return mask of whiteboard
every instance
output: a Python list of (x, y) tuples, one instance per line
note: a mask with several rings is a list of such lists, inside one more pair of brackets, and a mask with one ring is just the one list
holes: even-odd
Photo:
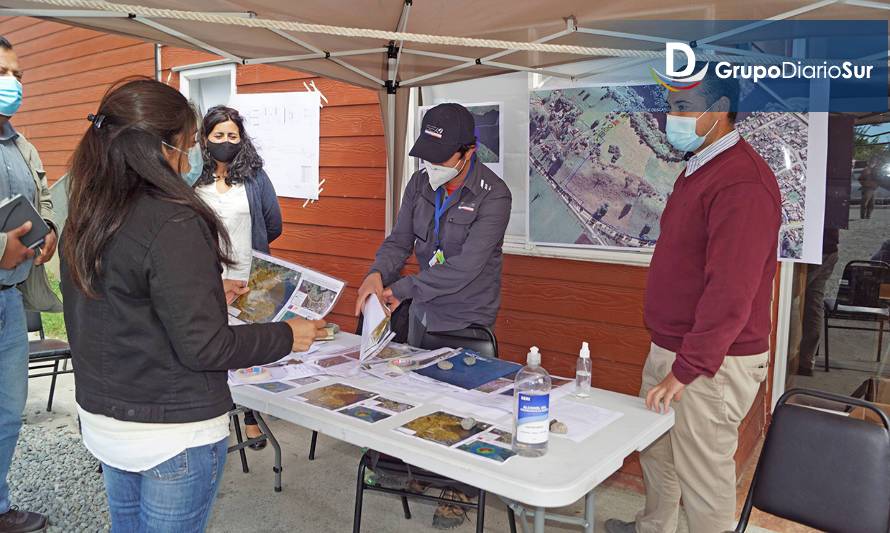
[(272, 181), (278, 196), (307, 199), (318, 199), (319, 179), (319, 123), (320, 96), (315, 92), (239, 94), (233, 96), (229, 105), (238, 110), (244, 118), (246, 130), (264, 161), (264, 169)]

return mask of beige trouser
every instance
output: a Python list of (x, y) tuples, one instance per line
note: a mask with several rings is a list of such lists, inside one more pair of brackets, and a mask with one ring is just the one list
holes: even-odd
[[(768, 353), (750, 356), (727, 356), (714, 378), (698, 377), (684, 389), (680, 401), (671, 404), (675, 411), (675, 424), (671, 431), (660, 438), (640, 455), (646, 489), (646, 507), (636, 518), (637, 533), (671, 533), (676, 532), (681, 495), (687, 516), (691, 533), (717, 533), (732, 530), (736, 505), (736, 473), (734, 457), (738, 444), (738, 427), (752, 405), (760, 384), (765, 380), (768, 370)], [(670, 371), (677, 354), (652, 344), (643, 372), (643, 382), (640, 394), (644, 398), (650, 389), (662, 381)]]

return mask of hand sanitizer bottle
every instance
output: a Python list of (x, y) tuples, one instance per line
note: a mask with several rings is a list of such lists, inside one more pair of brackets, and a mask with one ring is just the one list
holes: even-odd
[(590, 352), (588, 342), (583, 342), (577, 363), (575, 382), (575, 396), (582, 398), (590, 397), (591, 379), (591, 367)]
[(514, 426), (512, 448), (519, 456), (534, 457), (542, 456), (547, 452), (548, 444), (550, 419), (549, 412), (549, 401), (551, 385), (551, 379), (549, 373), (540, 366), (541, 360), (541, 355), (537, 347), (532, 347), (527, 357), (527, 366), (520, 369), (515, 378), (514, 393)]

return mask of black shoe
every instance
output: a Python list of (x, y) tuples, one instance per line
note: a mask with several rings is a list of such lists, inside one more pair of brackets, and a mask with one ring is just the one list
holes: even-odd
[(797, 371), (797, 375), (802, 376), (808, 377), (812, 377), (814, 375), (814, 371), (812, 367), (800, 366)]
[(26, 533), (42, 531), (46, 528), (47, 522), (46, 516), (37, 513), (22, 511), (18, 510), (14, 505), (9, 511), (0, 516), (0, 533)]
[(605, 522), (605, 529), (607, 533), (636, 533), (636, 529), (635, 522), (627, 522), (616, 519), (610, 519)]
[[(268, 439), (264, 438), (259, 441), (249, 445), (249, 448), (256, 450), (260, 450), (264, 449), (267, 445), (267, 440)], [(256, 431), (259, 431), (259, 427), (255, 424), (246, 424), (245, 431), (245, 435), (247, 435), (247, 428), (256, 428)], [(252, 438), (257, 438), (255, 437), (248, 437), (248, 441)], [(262, 433), (259, 434), (262, 435)]]

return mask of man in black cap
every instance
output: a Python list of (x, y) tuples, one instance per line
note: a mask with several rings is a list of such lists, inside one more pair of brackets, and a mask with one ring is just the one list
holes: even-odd
[[(461, 330), (471, 325), (493, 326), (499, 309), (504, 234), (509, 220), (512, 200), (508, 187), (495, 173), (475, 160), (476, 142), (474, 119), (471, 113), (461, 105), (450, 103), (433, 107), (423, 117), (421, 133), (409, 154), (422, 160), (421, 169), (413, 174), (405, 190), (395, 226), (377, 252), (375, 261), (360, 288), (355, 312), (358, 316), (367, 297), (374, 293), (392, 311), (404, 300), (411, 299), (408, 344), (421, 347), (425, 332), (451, 332)], [(440, 506), (434, 519), (436, 527), (454, 527), (463, 521), (463, 513), (459, 508), (451, 509)], [(420, 273), (402, 277), (401, 271), (412, 249), (420, 266)]]

